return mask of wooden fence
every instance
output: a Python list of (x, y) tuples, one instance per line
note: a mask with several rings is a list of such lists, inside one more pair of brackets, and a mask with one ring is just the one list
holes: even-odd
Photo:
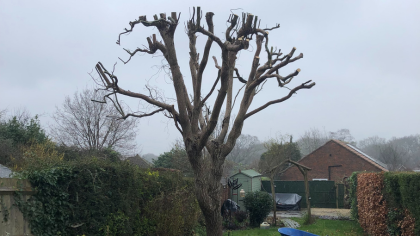
[(8, 178), (0, 178), (0, 236), (21, 236), (32, 235), (27, 221), (24, 219), (23, 215), (15, 204), (14, 197), (14, 193), (18, 191), (21, 192), (23, 198), (27, 200), (33, 192), (29, 181), (25, 180), (14, 179)]
[[(344, 194), (345, 190), (343, 184), (337, 184), (333, 181), (309, 181), (309, 189), (311, 200), (311, 207), (316, 208), (344, 208)], [(301, 208), (306, 208), (306, 204), (305, 200), (306, 196), (305, 190), (304, 181), (274, 181), (275, 189), (275, 193), (296, 193), (302, 196)], [(270, 181), (262, 181), (262, 190), (271, 193), (271, 188)]]

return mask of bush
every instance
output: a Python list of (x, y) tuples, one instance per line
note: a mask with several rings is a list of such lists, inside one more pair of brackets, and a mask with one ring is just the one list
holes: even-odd
[(359, 222), (361, 226), (368, 234), (373, 235), (387, 235), (387, 203), (383, 196), (382, 192), (384, 184), (383, 179), (383, 173), (362, 173), (357, 176), (357, 194), (358, 208)]
[(401, 235), (420, 235), (420, 199), (417, 194), (420, 190), (420, 174), (412, 172), (387, 172), (383, 174), (367, 173), (356, 172), (349, 178), (350, 188), (351, 212), (353, 219), (358, 219), (362, 227), (369, 232), (375, 228), (385, 234), (385, 228), (387, 234), (392, 236)]
[(384, 187), (384, 195), (389, 203), (388, 216), (388, 231), (390, 235), (420, 235), (420, 200), (418, 196), (420, 189), (420, 174), (405, 172), (390, 172), (385, 174), (384, 179), (385, 186)]
[(351, 217), (354, 220), (358, 220), (358, 216), (357, 197), (357, 175), (361, 172), (353, 172), (351, 176), (347, 180), (349, 184), (349, 201)]
[(28, 220), (33, 234), (38, 235), (159, 235), (166, 230), (171, 230), (179, 235), (188, 235), (192, 233), (197, 221), (199, 210), (195, 196), (191, 190), (194, 182), (184, 179), (179, 173), (167, 172), (160, 173), (142, 169), (125, 162), (115, 162), (91, 158), (69, 162), (64, 161), (46, 165), (38, 165), (16, 174), (21, 178), (28, 179), (36, 190), (36, 194), (27, 201), (22, 200), (18, 194), (15, 199), (18, 206)]
[(264, 220), (268, 215), (272, 209), (273, 204), (271, 196), (266, 192), (260, 191), (256, 191), (258, 192), (250, 192), (245, 195), (244, 202), (245, 208), (249, 211), (250, 221), (250, 225), (253, 227), (258, 227)]
[(247, 211), (238, 211), (234, 213), (235, 220), (239, 223), (243, 223), (248, 217), (247, 213), (245, 212)]

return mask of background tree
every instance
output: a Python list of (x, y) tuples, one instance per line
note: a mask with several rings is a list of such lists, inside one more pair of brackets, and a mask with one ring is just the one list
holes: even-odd
[(395, 171), (399, 170), (399, 168), (407, 164), (408, 161), (407, 156), (407, 152), (400, 147), (390, 142), (388, 142), (388, 143), (380, 147), (380, 160), (387, 164), (387, 169), (390, 171)]
[(152, 153), (148, 153), (143, 155), (142, 154), (142, 158), (146, 160), (151, 163), (159, 157)]
[(385, 146), (386, 142), (386, 139), (378, 137), (379, 136), (371, 136), (373, 137), (369, 137), (358, 142), (358, 148), (359, 148), (365, 153), (372, 157), (377, 159), (380, 160), (381, 150), (382, 147)]
[(328, 134), (324, 131), (321, 130), (317, 128), (312, 128), (308, 130), (297, 140), (297, 142), (302, 156), (305, 156), (312, 152), (326, 143), (329, 139)]
[(420, 164), (420, 135), (417, 134), (398, 138), (394, 137), (388, 140), (375, 136), (367, 138), (359, 142), (358, 146), (362, 151), (376, 159), (386, 164), (387, 164), (389, 170), (409, 170), (414, 168)]
[[(293, 70), (290, 74), (283, 76), (279, 75), (279, 70), (303, 57), (302, 53), (294, 57), (296, 47), (286, 54), (269, 46), (269, 36), (268, 31), (279, 28), (279, 23), (271, 28), (260, 28), (260, 22), (258, 17), (251, 14), (244, 14), (240, 17), (234, 14), (230, 15), (228, 19), (229, 25), (225, 31), (224, 38), (219, 38), (215, 33), (213, 21), (214, 13), (210, 12), (206, 13), (204, 18), (200, 7), (194, 8), (191, 17), (185, 24), (185, 29), (189, 39), (189, 68), (192, 87), (192, 93), (188, 92), (178, 61), (178, 56), (174, 41), (175, 32), (180, 20), (180, 15), (173, 11), (168, 18), (165, 13), (153, 16), (153, 20), (147, 20), (147, 16), (141, 16), (136, 20), (129, 22), (130, 27), (125, 29), (118, 37), (117, 44), (121, 45), (121, 36), (131, 33), (137, 25), (156, 28), (162, 40), (158, 40), (156, 35), (147, 38), (148, 47), (140, 48), (134, 50), (124, 49), (130, 56), (124, 63), (128, 63), (137, 52), (151, 54), (162, 53), (164, 61), (163, 67), (167, 69), (169, 77), (173, 82), (173, 86), (176, 96), (176, 104), (172, 104), (154, 93), (153, 89), (148, 87), (149, 94), (131, 91), (121, 87), (120, 80), (113, 71), (109, 72), (101, 62), (95, 66), (100, 78), (96, 83), (108, 92), (100, 102), (109, 101), (117, 107), (122, 120), (131, 116), (141, 118), (161, 112), (171, 119), (182, 136), (188, 158), (194, 172), (195, 182), (195, 193), (205, 219), (207, 235), (222, 235), (222, 218), (220, 212), (220, 196), (221, 188), (220, 181), (226, 156), (231, 152), (237, 139), (240, 135), (246, 119), (272, 105), (286, 101), (302, 89), (310, 89), (316, 84), (309, 80), (288, 90), (284, 96), (251, 109), (251, 105), (255, 96), (260, 93), (265, 83), (270, 80), (274, 80), (281, 89), (288, 85), (299, 74), (300, 69)], [(139, 99), (153, 106), (156, 110), (150, 110), (134, 113), (127, 112), (118, 104), (117, 94)], [(221, 55), (221, 62), (219, 66), (217, 57), (213, 57), (216, 69), (215, 78), (212, 88), (206, 90), (202, 89), (204, 74), (208, 61), (213, 43), (218, 47), (217, 55)], [(255, 42), (252, 61), (248, 70), (249, 74), (248, 78), (244, 78), (236, 66), (239, 52), (248, 49), (251, 41)], [(206, 36), (206, 40), (203, 52), (199, 54), (196, 47), (198, 34)], [(214, 134), (223, 106), (225, 106), (223, 119), (220, 133)], [(239, 105), (235, 118), (231, 122), (233, 108), (235, 104)], [(207, 105), (214, 91), (215, 96), (212, 106)], [(208, 27), (202, 26), (205, 19)], [(234, 85), (238, 88), (242, 88), (234, 91)], [(265, 51), (265, 55), (261, 55), (261, 51)]]
[[(18, 110), (11, 116), (7, 117), (7, 111), (4, 111), (0, 119), (0, 163), (6, 166), (13, 167), (16, 163), (20, 162), (23, 157), (23, 147), (28, 147), (34, 144), (41, 144), (50, 140), (49, 139), (45, 131), (41, 126), (37, 114), (33, 117), (24, 109), (22, 110)], [(14, 160), (11, 160), (13, 156)]]
[(327, 142), (332, 139), (336, 139), (357, 146), (354, 138), (350, 133), (349, 129), (340, 129), (334, 132), (326, 132), (325, 130), (321, 130), (317, 128), (312, 128), (309, 130), (305, 131), (305, 133), (297, 140), (302, 156), (306, 156), (318, 148), (322, 146)]
[(336, 139), (355, 146), (356, 144), (354, 137), (351, 134), (349, 129), (340, 129), (335, 132), (329, 132), (329, 139)]
[(157, 159), (153, 160), (153, 165), (154, 167), (158, 167), (176, 169), (180, 170), (185, 176), (189, 176), (191, 177), (193, 173), (191, 165), (189, 162), (187, 154), (185, 150), (180, 144), (179, 142), (176, 142), (172, 148), (169, 152), (164, 152), (163, 154), (159, 155)]
[(97, 92), (86, 89), (80, 92), (76, 92), (71, 99), (68, 95), (60, 109), (58, 106), (53, 116), (55, 123), (51, 129), (51, 134), (58, 144), (68, 146), (73, 146), (80, 150), (100, 151), (106, 148), (112, 149), (124, 154), (131, 154), (135, 152), (136, 123), (136, 119), (117, 120), (118, 112), (112, 104), (102, 103), (95, 103), (90, 100), (101, 100), (105, 94), (102, 90)]
[(276, 197), (275, 193), (274, 180), (276, 176), (284, 171), (291, 164), (287, 160), (296, 161), (300, 160), (301, 156), (300, 151), (297, 144), (292, 141), (292, 136), (290, 136), (290, 141), (288, 142), (283, 139), (286, 137), (283, 137), (279, 140), (272, 140), (265, 145), (267, 150), (265, 153), (263, 153), (259, 162), (259, 171), (270, 178), (271, 189), (273, 201), (274, 225), (276, 225)]
[(259, 141), (258, 137), (249, 135), (247, 134), (241, 134), (236, 141), (236, 143), (234, 147), (228, 156), (227, 156), (226, 160), (229, 160), (235, 163), (247, 165), (251, 164), (254, 160), (258, 160), (262, 153), (264, 153), (266, 150), (263, 144)]

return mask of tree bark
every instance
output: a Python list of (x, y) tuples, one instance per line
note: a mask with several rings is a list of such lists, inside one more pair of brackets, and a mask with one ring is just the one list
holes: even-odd
[(307, 206), (307, 210), (309, 219), (311, 219), (311, 211), (310, 198), (309, 194), (310, 194), (309, 190), (309, 186), (307, 174), (307, 170), (304, 169), (303, 171), (305, 186), (306, 200)]
[[(204, 151), (191, 151), (188, 153), (190, 161), (193, 167), (195, 179), (195, 193), (196, 197), (205, 219), (207, 235), (222, 235), (222, 227), (221, 204), (220, 196), (221, 192), (221, 186), (220, 182), (223, 170), (221, 167), (225, 158), (219, 155), (217, 149), (215, 149), (206, 154)], [(198, 144), (194, 144), (189, 147), (193, 150)]]
[(276, 198), (275, 194), (274, 177), (274, 173), (270, 175), (270, 179), (271, 189), (273, 200), (273, 225), (276, 226), (277, 215), (276, 214)]

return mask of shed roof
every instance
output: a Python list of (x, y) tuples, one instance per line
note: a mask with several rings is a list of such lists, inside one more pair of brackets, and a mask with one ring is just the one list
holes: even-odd
[(141, 168), (147, 168), (151, 167), (151, 164), (147, 162), (147, 161), (142, 158), (137, 154), (136, 156), (130, 157), (125, 160), (129, 161), (132, 164), (139, 166)]
[(260, 176), (263, 175), (254, 170), (250, 169), (248, 170), (244, 170), (237, 173), (231, 176), (232, 177), (236, 175), (241, 173), (251, 178)]

